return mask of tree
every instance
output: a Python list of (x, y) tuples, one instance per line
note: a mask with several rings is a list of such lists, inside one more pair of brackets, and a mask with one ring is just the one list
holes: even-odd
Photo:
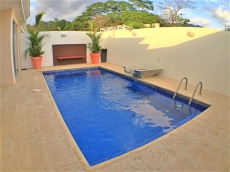
[(89, 26), (88, 21), (93, 20), (88, 17), (90, 16), (86, 16), (80, 15), (82, 16), (79, 16), (71, 23), (67, 25), (64, 29), (67, 30), (77, 31), (79, 30), (84, 31), (88, 31), (89, 29), (88, 30)]
[(80, 30), (87, 30), (89, 26), (88, 21), (95, 21), (96, 26), (97, 24), (97, 29), (99, 28), (118, 25), (123, 24), (130, 25), (128, 26), (138, 25), (138, 28), (144, 26), (142, 25), (149, 22), (151, 23), (160, 21), (161, 24), (164, 23), (162, 19), (158, 16), (155, 15), (148, 12), (149, 11), (153, 10), (153, 5), (152, 1), (148, 0), (129, 0), (129, 2), (109, 0), (105, 2), (98, 2), (91, 5), (87, 7), (85, 12), (83, 12), (81, 16), (79, 16), (74, 20), (74, 24), (68, 25), (68, 31), (69, 29)]
[[(129, 2), (123, 1), (119, 1), (109, 0), (105, 2), (98, 2), (91, 5), (87, 7), (85, 11), (79, 16), (75, 18), (73, 22), (69, 22), (65, 20), (59, 20), (58, 18), (54, 18), (54, 21), (44, 22), (43, 20), (40, 24), (38, 28), (43, 31), (60, 30), (79, 31), (77, 30), (85, 31), (89, 31), (89, 21), (94, 21), (96, 30), (98, 32), (100, 28), (112, 26), (120, 25), (124, 24), (132, 27), (133, 28), (143, 28), (145, 24), (160, 23), (161, 26), (166, 26), (165, 22), (162, 18), (157, 15), (150, 13), (149, 11), (153, 10), (153, 4), (151, 0), (129, 0)], [(26, 27), (34, 27), (29, 25)]]
[(98, 2), (91, 5), (87, 7), (85, 12), (83, 12), (81, 16), (86, 20), (90, 20), (94, 19), (94, 16), (106, 16), (111, 14), (114, 15), (118, 15), (123, 12), (126, 11), (151, 11), (155, 8), (153, 8), (153, 4), (151, 1), (147, 0), (129, 0), (130, 3), (123, 1), (119, 1), (109, 0), (104, 3), (102, 2)]
[(133, 7), (133, 5), (127, 2), (122, 1), (118, 1), (108, 0), (108, 1), (104, 3), (100, 2), (95, 3), (87, 7), (85, 12), (83, 12), (81, 16), (84, 17), (85, 20), (91, 20), (95, 17), (93, 16), (105, 16), (109, 14), (114, 13), (118, 14), (124, 11), (129, 11), (136, 10)]
[(55, 22), (54, 21), (50, 21), (46, 22), (45, 21), (41, 21), (38, 27), (37, 28), (42, 31), (50, 31), (57, 30), (57, 27)]
[(109, 18), (108, 18), (104, 16), (95, 16), (94, 20), (95, 24), (95, 28), (96, 30), (94, 31), (99, 31), (99, 29), (104, 27), (107, 26), (108, 26)]
[(153, 11), (154, 10), (153, 3), (152, 1), (146, 0), (129, 0), (129, 2), (133, 3), (134, 6), (137, 11), (147, 11), (145, 10)]
[(190, 19), (184, 18), (183, 19), (183, 14), (179, 14), (176, 18), (175, 21), (177, 21), (174, 26), (187, 26), (188, 22), (190, 22)]
[(186, 26), (188, 23), (189, 21), (190, 23), (190, 19), (183, 19), (182, 24), (182, 26)]
[(61, 19), (63, 20), (57, 20), (56, 23), (56, 27), (60, 29), (61, 30), (65, 30), (65, 28), (69, 23), (70, 25), (70, 22), (65, 20), (66, 19)]
[(143, 11), (126, 11), (122, 13), (121, 12), (120, 17), (121, 23), (126, 25), (130, 26), (130, 24), (132, 25), (136, 25), (136, 23), (140, 26), (142, 25), (140, 24), (141, 22), (143, 27), (143, 24), (146, 24), (159, 23), (164, 26), (165, 24), (165, 23), (159, 16)]
[(120, 16), (122, 14), (113, 13), (109, 13), (111, 14), (107, 14), (106, 17), (107, 19), (108, 17), (108, 21), (105, 26), (106, 27), (110, 26), (114, 26), (122, 24), (122, 22)]
[(127, 11), (134, 11), (135, 9), (132, 4), (129, 3), (124, 1), (118, 1), (117, 4), (117, 12), (122, 13), (120, 12)]
[(195, 2), (194, 2), (191, 0), (164, 0), (164, 4), (163, 2), (160, 2), (157, 6), (157, 7), (160, 11), (162, 15), (162, 18), (171, 26), (175, 26), (176, 23), (180, 22), (180, 19), (182, 18), (179, 17), (180, 15), (179, 11), (183, 9), (194, 9), (195, 7)]
[(106, 10), (107, 10), (104, 3), (100, 2), (96, 2), (98, 3), (95, 3), (87, 7), (85, 12), (82, 13), (82, 16), (84, 16), (89, 19), (93, 19), (91, 18), (98, 15), (100, 15), (102, 16), (106, 14)]

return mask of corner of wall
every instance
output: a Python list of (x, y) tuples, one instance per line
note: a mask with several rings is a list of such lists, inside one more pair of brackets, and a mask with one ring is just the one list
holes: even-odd
[(1, 40), (0, 49), (5, 51), (0, 51), (1, 71), (1, 86), (14, 84), (15, 83), (14, 70), (12, 64), (13, 64), (12, 61), (12, 17), (13, 9), (11, 8), (12, 9), (1, 10), (1, 23), (0, 28), (1, 26), (0, 32), (1, 30)]

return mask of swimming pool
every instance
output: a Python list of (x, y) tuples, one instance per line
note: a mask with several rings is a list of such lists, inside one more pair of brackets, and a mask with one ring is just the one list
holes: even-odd
[(198, 115), (210, 106), (195, 101), (188, 107), (189, 100), (179, 95), (173, 100), (173, 92), (163, 89), (111, 71), (99, 67), (97, 68), (91, 68), (57, 71), (43, 72), (44, 77), (60, 112), (71, 134), (90, 166), (93, 166), (133, 150), (146, 144), (166, 134), (182, 125)]

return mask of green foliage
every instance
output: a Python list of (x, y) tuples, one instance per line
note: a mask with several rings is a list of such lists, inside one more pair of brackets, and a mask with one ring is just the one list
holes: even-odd
[(134, 11), (135, 9), (132, 4), (129, 3), (124, 1), (118, 1), (116, 6), (113, 8), (115, 10), (112, 12), (122, 13), (120, 12), (129, 11)]
[[(94, 21), (88, 21), (89, 26), (89, 30), (93, 32), (96, 32), (97, 28), (96, 29), (96, 25)], [(89, 36), (88, 33), (87, 35)]]
[(144, 27), (143, 23), (139, 22), (134, 22), (136, 23), (130, 23), (129, 26), (134, 29), (137, 29), (144, 28)]
[(120, 14), (120, 18), (122, 23), (125, 24), (132, 22), (132, 23), (135, 22), (140, 22), (144, 24), (158, 23), (165, 24), (161, 19), (160, 21), (160, 17), (156, 15), (143, 11), (126, 11)]
[[(59, 26), (60, 30), (68, 30), (64, 28), (72, 23), (68, 21), (67, 21), (63, 19), (64, 20), (59, 20), (56, 18), (55, 17), (54, 21), (50, 21), (46, 22), (44, 21), (40, 21), (39, 25), (36, 26), (36, 30), (37, 29), (41, 31), (56, 31), (58, 30), (57, 26), (58, 28)], [(35, 29), (35, 26), (27, 25), (27, 29), (29, 30), (31, 29)]]
[(183, 18), (182, 25), (182, 26), (186, 26), (188, 23), (189, 21), (190, 23), (190, 19), (187, 19)]
[(145, 24), (160, 23), (161, 26), (166, 26), (166, 25), (165, 21), (158, 16), (154, 14), (148, 12), (148, 11), (153, 10), (153, 5), (151, 1), (145, 0), (129, 0), (129, 2), (108, 0), (110, 1), (103, 3), (102, 2), (93, 4), (87, 8), (86, 12), (83, 13), (81, 17), (80, 15), (75, 21), (79, 18), (83, 18), (89, 20), (94, 20), (96, 19), (95, 14), (105, 17), (103, 25), (101, 23), (100, 27), (105, 27), (119, 25), (124, 24), (129, 26), (133, 28), (143, 28), (144, 23)]
[(87, 31), (89, 30), (89, 26), (88, 24), (89, 18), (84, 16), (80, 16), (78, 17), (71, 23), (65, 26), (67, 27), (63, 28), (66, 30), (73, 30), (71, 31), (77, 30), (75, 31), (79, 30), (83, 31)]
[(106, 9), (105, 4), (101, 2), (96, 2), (98, 3), (95, 3), (87, 7), (85, 12), (83, 12), (82, 16), (87, 17), (84, 19), (91, 19), (94, 17), (92, 16), (100, 15), (104, 15), (104, 13)]
[(27, 38), (29, 41), (28, 45), (30, 46), (26, 49), (26, 55), (29, 54), (29, 56), (33, 57), (37, 57), (43, 55), (45, 51), (42, 50), (43, 44), (43, 40), (45, 37), (45, 35), (44, 34), (40, 34), (39, 30), (37, 29), (37, 25), (38, 27), (40, 23), (42, 18), (45, 13), (46, 12), (42, 12), (38, 13), (35, 17), (35, 23), (34, 27), (36, 28), (32, 28), (28, 30), (29, 34), (29, 36)]
[(42, 18), (46, 13), (46, 12), (41, 11), (43, 12), (38, 12), (35, 16), (35, 28), (38, 26)]
[(58, 27), (61, 31), (65, 30), (65, 28), (69, 23), (70, 25), (70, 22), (65, 20), (66, 19), (58, 20), (57, 18), (56, 23), (57, 29)]
[[(145, 24), (160, 23), (160, 26), (166, 26), (166, 22), (159, 16), (149, 12), (153, 10), (153, 5), (152, 1), (148, 0), (129, 0), (128, 2), (124, 1), (119, 1), (109, 0), (105, 2), (98, 2), (91, 5), (87, 7), (85, 12), (81, 15), (75, 18), (74, 22), (69, 22), (65, 20), (60, 20), (57, 18), (54, 19), (54, 21), (45, 22), (41, 21), (37, 29), (44, 31), (58, 30), (79, 31), (89, 31), (89, 21), (94, 21), (96, 25), (94, 31), (99, 31), (100, 28), (119, 25), (123, 25), (124, 24), (134, 28), (143, 28), (144, 23)], [(32, 28), (35, 26), (28, 26), (28, 28)]]
[(104, 3), (100, 2), (95, 3), (87, 7), (85, 12), (83, 12), (81, 16), (84, 17), (85, 20), (90, 20), (94, 19), (94, 16), (106, 16), (107, 14), (114, 13), (118, 14), (124, 11), (131, 11), (136, 10), (133, 7), (133, 5), (127, 2), (123, 1), (118, 1), (108, 0), (108, 1)]
[(89, 48), (92, 53), (99, 53), (101, 51), (102, 47), (100, 46), (100, 42), (101, 34), (96, 34), (96, 32), (88, 32), (90, 33), (86, 33), (90, 38), (92, 42), (88, 43), (87, 47)]
[(54, 21), (50, 21), (46, 22), (42, 21), (40, 23), (36, 28), (41, 31), (56, 31), (57, 30), (57, 26), (55, 22)]
[[(87, 7), (85, 12), (82, 13), (82, 15), (77, 17), (74, 21), (74, 22), (77, 27), (73, 29), (80, 30), (85, 30), (87, 29), (87, 25), (84, 21), (94, 20), (98, 20), (95, 18), (98, 16), (106, 17), (103, 20), (107, 22), (101, 22), (100, 27), (105, 27), (123, 24), (130, 23), (135, 23), (136, 19), (137, 18), (138, 18), (138, 22), (142, 22), (142, 25), (146, 23), (148, 21), (146, 21), (146, 17), (150, 18), (151, 23), (154, 20), (154, 23), (158, 21), (153, 19), (154, 18), (158, 18), (153, 14), (151, 14), (146, 11), (153, 10), (153, 5), (151, 1), (145, 0), (130, 0), (130, 2), (109, 0), (104, 3), (102, 2), (98, 2), (91, 5)], [(141, 20), (145, 20), (145, 21), (139, 21)], [(84, 23), (83, 28), (82, 25), (83, 23)]]
[(134, 6), (137, 11), (149, 11), (147, 10), (152, 11), (154, 10), (153, 3), (152, 1), (146, 0), (129, 0), (129, 2), (131, 2)]
[(106, 16), (107, 20), (108, 18), (108, 22), (107, 22), (105, 26), (104, 24), (104, 27), (113, 26), (119, 25), (122, 24), (121, 17), (120, 19), (120, 14), (112, 13), (108, 14)]
[(64, 30), (72, 31), (77, 30), (81, 30), (79, 29), (75, 29), (77, 28), (75, 22), (73, 22), (69, 24), (64, 27)]
[(32, 57), (37, 57), (43, 55), (45, 51), (42, 50), (43, 44), (42, 42), (45, 37), (44, 33), (43, 35), (39, 35), (39, 31), (33, 30), (29, 30), (28, 33), (29, 31), (29, 36), (26, 38), (29, 40), (29, 44), (28, 44), (29, 46), (27, 50), (26, 49), (26, 53), (30, 54), (28, 55)]

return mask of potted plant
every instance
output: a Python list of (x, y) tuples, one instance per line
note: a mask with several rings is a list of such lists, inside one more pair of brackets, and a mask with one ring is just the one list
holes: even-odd
[(30, 46), (26, 49), (26, 54), (30, 54), (28, 55), (31, 56), (31, 59), (33, 63), (35, 69), (37, 69), (41, 68), (42, 56), (40, 55), (44, 54), (45, 51), (42, 50), (43, 44), (43, 40), (45, 37), (45, 35), (43, 33), (42, 36), (37, 28), (42, 18), (45, 13), (46, 12), (39, 12), (41, 13), (37, 13), (37, 15), (35, 17), (35, 27), (34, 29), (30, 29), (28, 30), (29, 36), (27, 38), (29, 41), (28, 45)]
[(100, 46), (100, 42), (101, 34), (97, 34), (96, 31), (95, 23), (94, 21), (90, 21), (89, 23), (89, 27), (91, 31), (92, 32), (85, 33), (90, 37), (91, 41), (91, 42), (87, 44), (87, 46), (91, 52), (90, 54), (92, 61), (93, 64), (97, 64), (99, 61), (100, 54), (102, 47)]

